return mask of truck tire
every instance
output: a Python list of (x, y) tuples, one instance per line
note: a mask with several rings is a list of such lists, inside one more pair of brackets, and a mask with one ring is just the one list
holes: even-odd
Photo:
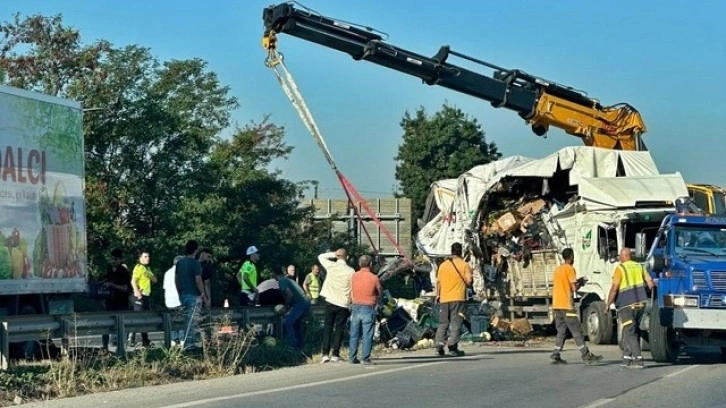
[(647, 332), (641, 332), (640, 343), (641, 351), (651, 351), (651, 346), (649, 340), (649, 333)]
[(661, 309), (657, 307), (653, 307), (650, 312), (649, 327), (648, 335), (649, 339), (651, 356), (657, 362), (664, 362), (675, 363), (679, 352), (679, 346), (676, 341), (674, 329), (663, 325), (661, 319)]
[(586, 328), (586, 334), (588, 337), (590, 342), (594, 344), (610, 344), (613, 336), (613, 324), (611, 316), (603, 310), (604, 306), (604, 301), (595, 301), (590, 303), (586, 309), (583, 318)]

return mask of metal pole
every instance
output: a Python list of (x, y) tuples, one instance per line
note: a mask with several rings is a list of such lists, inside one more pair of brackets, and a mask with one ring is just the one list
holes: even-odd
[(164, 347), (168, 349), (171, 347), (171, 317), (169, 313), (162, 313), (162, 323), (164, 330)]
[(126, 350), (125, 350), (127, 338), (126, 340), (125, 323), (124, 315), (116, 315), (116, 327), (117, 343), (117, 347), (116, 352), (117, 356), (125, 356)]
[(9, 368), (9, 355), (8, 322), (2, 322), (0, 326), (0, 371), (7, 371)]

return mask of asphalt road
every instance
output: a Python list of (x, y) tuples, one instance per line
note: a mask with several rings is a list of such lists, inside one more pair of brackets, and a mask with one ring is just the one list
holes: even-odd
[(54, 408), (88, 408), (141, 406), (145, 408), (230, 407), (371, 407), (437, 407), (647, 407), (680, 406), (721, 407), (726, 399), (726, 389), (723, 385), (726, 366), (720, 363), (720, 354), (699, 354), (694, 358), (685, 358), (677, 365), (661, 365), (648, 360), (645, 370), (621, 368), (617, 346), (594, 346), (593, 351), (606, 356), (601, 364), (585, 366), (569, 341), (568, 350), (562, 355), (570, 364), (554, 366), (548, 363), (549, 348), (503, 348), (477, 344), (463, 347), (468, 356), (460, 358), (434, 358), (432, 349), (381, 356), (374, 360), (374, 366), (351, 365), (346, 363), (318, 364), (247, 375), (98, 394), (23, 406)]

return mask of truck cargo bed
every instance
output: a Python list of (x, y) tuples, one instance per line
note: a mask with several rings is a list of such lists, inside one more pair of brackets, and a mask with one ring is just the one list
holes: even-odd
[(523, 262), (519, 261), (510, 260), (507, 276), (506, 293), (506, 297), (551, 297), (552, 293), (554, 271), (560, 264), (558, 257), (558, 253), (556, 249), (549, 250), (540, 250), (532, 251), (532, 258), (529, 264), (525, 268)]

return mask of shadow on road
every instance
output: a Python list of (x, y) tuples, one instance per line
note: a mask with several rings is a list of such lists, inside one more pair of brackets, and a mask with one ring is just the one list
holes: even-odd
[(496, 354), (526, 354), (530, 353), (543, 354), (547, 353), (548, 354), (552, 352), (552, 349), (527, 349), (521, 348), (523, 349), (513, 349), (501, 350), (493, 349), (491, 350), (481, 349), (475, 354), (485, 354), (489, 355)]
[(403, 364), (416, 363), (439, 362), (453, 363), (456, 362), (473, 362), (483, 360), (490, 360), (493, 358), (483, 356), (479, 354), (468, 354), (464, 357), (450, 357), (446, 356), (442, 357), (434, 356), (421, 356), (399, 357), (390, 357), (376, 358), (375, 361), (379, 362), (383, 365)]

